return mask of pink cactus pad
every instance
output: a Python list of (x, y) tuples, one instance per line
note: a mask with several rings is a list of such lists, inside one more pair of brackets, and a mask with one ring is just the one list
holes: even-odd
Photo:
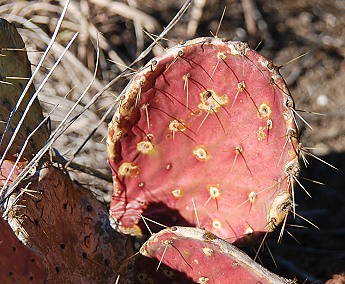
[(136, 283), (215, 283), (219, 284), (244, 283), (262, 284), (269, 283), (281, 284), (284, 283), (294, 283), (293, 281), (278, 276), (270, 272), (254, 261), (239, 249), (205, 230), (187, 227), (172, 227), (153, 235), (140, 249), (141, 256), (136, 259), (135, 272)]
[(145, 228), (139, 218), (141, 214), (166, 225), (197, 226), (203, 227), (215, 234), (232, 242), (240, 238), (245, 239), (271, 231), (284, 219), (292, 206), (291, 189), (293, 178), (299, 171), (298, 157), (295, 150), (298, 142), (293, 113), (293, 101), (286, 86), (275, 65), (244, 43), (223, 40), (218, 38), (197, 38), (167, 50), (163, 56), (153, 59), (136, 74), (124, 91), (121, 102), (109, 126), (108, 144), (109, 162), (113, 172), (114, 190), (110, 211), (111, 215), (119, 222), (119, 228), (126, 232), (135, 233)]
[[(8, 177), (9, 176), (14, 165), (14, 161), (8, 160), (4, 160), (4, 161), (0, 167), (0, 187), (4, 185), (5, 184)], [(13, 182), (12, 181), (16, 176), (18, 176), (21, 171), (21, 168), (25, 166), (25, 164), (23, 163), (19, 163), (15, 168), (13, 171), (9, 180), (9, 182)]]

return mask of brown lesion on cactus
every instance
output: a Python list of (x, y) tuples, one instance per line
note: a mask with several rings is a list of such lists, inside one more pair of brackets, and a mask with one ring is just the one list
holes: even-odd
[(151, 70), (151, 72), (154, 72), (156, 69), (158, 65), (158, 61), (155, 59), (154, 58), (151, 62), (150, 66)]
[(294, 118), (294, 111), (293, 113), (294, 107), (294, 103), (292, 97), (286, 94), (284, 103), (285, 109), (283, 112), (284, 119), (287, 121), (292, 117)]
[(186, 130), (187, 128), (184, 123), (184, 122), (180, 120), (175, 119), (171, 121), (168, 128), (170, 128), (168, 129), (174, 133), (175, 132), (182, 132)]
[(152, 141), (141, 141), (137, 143), (137, 149), (140, 153), (147, 154), (151, 154), (155, 153), (155, 147)]
[(208, 151), (206, 147), (207, 146), (201, 145), (197, 145), (199, 146), (194, 147), (192, 152), (194, 157), (196, 157), (199, 161), (203, 161), (203, 162), (207, 161), (212, 157), (210, 153)]
[(172, 191), (172, 195), (177, 198), (181, 198), (184, 194), (184, 192), (182, 188), (177, 188), (173, 190)]
[(250, 49), (248, 44), (247, 43), (239, 42), (235, 42), (233, 43), (233, 47), (235, 51), (234, 53), (233, 50), (230, 46), (231, 52), (233, 54), (238, 54), (242, 56), (245, 56)]
[(217, 236), (210, 232), (205, 232), (202, 237), (203, 239), (207, 241), (211, 241), (217, 239)]
[(132, 164), (134, 163), (129, 162), (125, 162), (121, 164), (118, 170), (118, 174), (122, 176), (135, 177), (139, 174), (139, 166)]
[(171, 131), (173, 140), (175, 137), (175, 133), (178, 132), (184, 132), (187, 128), (185, 124), (182, 120), (174, 119), (169, 123), (168, 129)]
[(194, 109), (191, 114), (191, 116), (200, 116), (202, 113), (203, 112), (199, 109)]
[(219, 109), (227, 104), (228, 104), (229, 100), (228, 96), (224, 94), (225, 95), (218, 95), (214, 90), (210, 89), (200, 93), (200, 95), (201, 102), (198, 106), (199, 109), (204, 110), (208, 113), (214, 113), (218, 112)]
[(268, 217), (269, 222), (267, 226), (268, 231), (272, 231), (286, 218), (289, 213), (289, 212), (294, 211), (294, 207), (295, 207), (293, 199), (291, 199), (291, 195), (290, 192), (282, 192), (275, 198), (269, 210)]

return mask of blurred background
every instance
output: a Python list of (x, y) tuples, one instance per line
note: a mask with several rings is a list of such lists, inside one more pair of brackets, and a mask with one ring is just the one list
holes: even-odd
[[(299, 0), (270, 1), (266, 0), (194, 0), (187, 11), (165, 38), (144, 58), (100, 95), (96, 101), (92, 101), (97, 92), (117, 76), (146, 49), (186, 2), (178, 0), (133, 0), (121, 1), (99, 0), (71, 1), (54, 45), (35, 79), (36, 88), (40, 85), (74, 34), (78, 32), (78, 36), (40, 92), (39, 96), (46, 115), (58, 104), (51, 116), (52, 130), (62, 121), (82, 93), (87, 90), (70, 117), (77, 114), (91, 101), (91, 105), (55, 142), (55, 160), (63, 164), (69, 161), (68, 169), (74, 179), (91, 189), (103, 202), (110, 202), (112, 188), (111, 174), (107, 164), (105, 138), (107, 134), (107, 124), (111, 119), (115, 100), (127, 83), (131, 74), (151, 58), (164, 52), (164, 48), (172, 46), (181, 41), (201, 36), (216, 36), (228, 39), (245, 41), (279, 66), (293, 96), (298, 112), (311, 127), (298, 118), (301, 140), (309, 166), (304, 166), (299, 180), (312, 197), (308, 196), (300, 186), (295, 189), (297, 208), (296, 212), (320, 228), (316, 229), (302, 218), (290, 216), (282, 241), (278, 245), (279, 230), (268, 237), (266, 244), (260, 251), (259, 259), (264, 266), (285, 277), (296, 278), (302, 283), (322, 283), (336, 274), (345, 273), (345, 65), (345, 1)], [(66, 1), (32, 1), (0, 0), (0, 16), (15, 24), (26, 43), (28, 54), (34, 71), (49, 42)], [(99, 65), (96, 71), (96, 56), (99, 48)], [(345, 280), (334, 280), (333, 283), (345, 283)], [(249, 250), (250, 255), (255, 256), (255, 250)], [(325, 163), (313, 157), (313, 154), (322, 159)], [(325, 164), (333, 165), (337, 170)]]

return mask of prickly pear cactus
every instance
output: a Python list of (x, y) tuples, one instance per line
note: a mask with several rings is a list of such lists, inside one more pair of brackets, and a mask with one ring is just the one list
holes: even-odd
[[(35, 88), (32, 84), (29, 89), (10, 122), (8, 131), (4, 134), (5, 129), (11, 113), (15, 107), (25, 87), (31, 76), (31, 66), (26, 53), (24, 42), (14, 26), (3, 19), (0, 19), (0, 72), (1, 76), (0, 91), (0, 136), (1, 142), (0, 153), (4, 153), (5, 149), (13, 134), (18, 123), (27, 107), (32, 96), (35, 92)], [(14, 156), (19, 153), (26, 139), (35, 129), (41, 122), (43, 118), (41, 107), (38, 100), (35, 99), (10, 149), (7, 153), (6, 158), (10, 159)], [(47, 124), (43, 124), (35, 134), (30, 139), (28, 145), (22, 159), (30, 160), (33, 155), (41, 149), (49, 135)]]
[(94, 197), (91, 192), (71, 181), (68, 176), (55, 168), (50, 167), (40, 171), (39, 182), (30, 185), (22, 197), (18, 198), (17, 205), (13, 210), (12, 219), (20, 220), (19, 236), (23, 238), (27, 245), (40, 252), (48, 268), (49, 273), (47, 279), (49, 283), (114, 283), (119, 276), (121, 283), (125, 283), (126, 279), (131, 279), (127, 272), (127, 266), (131, 262), (122, 263), (132, 252), (127, 237), (113, 230), (109, 223), (107, 208)]
[(250, 240), (274, 229), (286, 216), (293, 206), (292, 186), (299, 169), (297, 153), (297, 132), (293, 112), (293, 101), (277, 67), (270, 61), (241, 42), (227, 41), (217, 38), (198, 38), (168, 49), (163, 56), (153, 59), (137, 73), (126, 88), (119, 106), (109, 126), (108, 144), (109, 162), (113, 172), (114, 190), (110, 211), (112, 216), (117, 219), (121, 230), (131, 233), (142, 232), (144, 227), (140, 219), (140, 214), (169, 226), (200, 226), (231, 242)]
[(219, 238), (206, 230), (188, 227), (172, 227), (155, 234), (140, 248), (140, 255), (136, 261), (135, 274), (135, 283), (225, 283), (229, 284), (234, 283), (273, 283), (277, 284), (288, 283), (293, 283), (293, 281), (278, 276), (270, 272), (254, 261), (248, 256), (234, 246)]
[(19, 241), (9, 225), (1, 216), (0, 218), (0, 273), (1, 283), (5, 284), (20, 283), (45, 283), (47, 274), (47, 268), (44, 264), (42, 257), (21, 243)]
[[(43, 120), (42, 110), (39, 102), (36, 97), (29, 109), (28, 106), (30, 100), (35, 92), (35, 87), (31, 85), (18, 108), (10, 120), (11, 112), (15, 109), (16, 105), (20, 98), (31, 76), (31, 66), (26, 53), (24, 42), (14, 26), (5, 20), (0, 18), (0, 72), (1, 76), (0, 89), (0, 158), (4, 160), (0, 165), (0, 186), (9, 185), (31, 159), (41, 148), (45, 143), (49, 136), (49, 131), (46, 123), (43, 123), (37, 131), (33, 133), (36, 128)], [(15, 130), (20, 120), (27, 108), (29, 110), (17, 134), (14, 136)], [(12, 171), (14, 164), (29, 135), (31, 136), (28, 140), (21, 158)], [(12, 137), (16, 137), (8, 150), (7, 147)]]
[[(10, 197), (6, 197), (2, 204), (7, 220), (15, 231), (18, 238), (22, 240), (26, 247), (20, 247), (23, 252), (23, 265), (13, 270), (9, 270), (9, 265), (15, 265), (15, 258), (11, 261), (7, 260), (0, 271), (0, 280), (14, 279), (14, 283), (41, 283), (45, 281), (53, 283), (124, 283), (131, 280), (131, 275), (127, 275), (127, 266), (130, 262), (122, 263), (132, 252), (128, 238), (112, 229), (109, 222), (109, 214), (106, 206), (96, 199), (91, 192), (73, 182), (68, 175), (53, 167), (50, 162), (44, 156), (45, 169), (36, 168), (35, 176), (28, 178), (29, 181), (18, 186)], [(4, 134), (4, 127), (23, 90), (28, 79), (31, 75), (30, 66), (24, 48), (24, 44), (14, 27), (4, 20), (0, 20), (0, 42), (2, 46), (0, 60), (0, 72), (5, 81), (0, 84), (0, 94), (1, 98), (0, 111), (2, 121), (0, 128), (3, 143), (0, 149), (0, 153), (5, 161), (1, 164), (0, 181), (0, 186), (3, 186), (13, 167), (14, 162), (26, 139), (43, 119), (39, 103), (36, 99), (30, 109), (23, 126), (16, 136), (10, 151), (5, 150), (7, 144), (13, 135), (15, 127), (24, 111), (28, 109), (27, 104), (34, 92), (35, 88), (31, 87), (10, 124), (9, 131)], [(49, 135), (45, 124), (39, 132), (32, 137), (21, 162), (16, 166), (10, 180), (20, 173), (21, 169), (44, 144)], [(30, 253), (37, 252), (45, 266), (39, 271), (30, 261)], [(1, 199), (6, 191), (1, 188)], [(1, 264), (6, 261), (0, 257)], [(11, 271), (12, 278), (7, 277)], [(9, 77), (17, 77), (10, 81)], [(7, 250), (11, 247), (6, 243)], [(28, 262), (25, 266), (24, 259)]]

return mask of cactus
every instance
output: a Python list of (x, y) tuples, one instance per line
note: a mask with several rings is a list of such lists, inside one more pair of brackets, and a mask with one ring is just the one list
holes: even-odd
[(254, 261), (236, 247), (217, 237), (206, 230), (188, 227), (172, 227), (155, 234), (140, 248), (140, 255), (136, 261), (135, 272), (136, 283), (229, 283), (273, 283), (277, 284), (290, 283), (294, 283), (293, 281), (277, 276), (270, 272)]
[[(46, 123), (41, 124), (37, 131), (33, 133), (43, 120), (42, 110), (39, 102), (37, 98), (33, 100), (31, 107), (28, 107), (29, 102), (36, 91), (32, 83), (20, 103), (17, 107), (18, 103), (31, 75), (31, 67), (25, 49), (24, 42), (14, 26), (5, 20), (0, 18), (0, 72), (1, 76), (0, 91), (0, 151), (1, 155), (0, 170), (0, 186), (10, 183), (21, 171), (32, 157), (42, 148), (49, 136), (49, 131)], [(28, 112), (21, 126), (14, 135), (18, 124), (27, 109)], [(25, 150), (18, 161), (18, 163), (14, 163), (26, 142)], [(15, 137), (11, 146), (7, 150), (7, 147), (13, 136)], [(16, 112), (12, 113), (16, 108)], [(28, 142), (25, 141), (29, 137)], [(9, 181), (6, 180), (9, 176)]]
[[(110, 228), (107, 208), (90, 193), (59, 170), (45, 157), (45, 169), (36, 168), (36, 176), (29, 178), (24, 188), (17, 187), (13, 195), (15, 204), (6, 198), (6, 206), (13, 206), (5, 212), (11, 224), (18, 222), (16, 233), (24, 243), (19, 245), (25, 256), (23, 266), (19, 266), (15, 274), (22, 278), (41, 282), (42, 278), (50, 283), (72, 282), (93, 283), (166, 283), (294, 283), (267, 271), (231, 244), (252, 244), (274, 229), (295, 208), (293, 186), (299, 171), (297, 129), (294, 118), (294, 103), (276, 65), (241, 42), (227, 41), (215, 37), (195, 39), (178, 45), (166, 51), (164, 55), (153, 59), (136, 74), (124, 91), (120, 104), (109, 127), (108, 144), (109, 163), (113, 172), (114, 190), (110, 211), (116, 222), (115, 226), (125, 233), (140, 234), (147, 232), (140, 215), (170, 226), (177, 225), (202, 227), (207, 229), (175, 226), (153, 235), (141, 248), (135, 264), (134, 275), (131, 266), (133, 252), (126, 236)], [(2, 162), (0, 176), (0, 187), (11, 174), (10, 182), (44, 144), (50, 134), (45, 123), (41, 126), (41, 133), (32, 136), (19, 164), (15, 165), (14, 161), (33, 131), (43, 119), (42, 112), (36, 98), (30, 108), (26, 105), (36, 90), (31, 86), (20, 105), (18, 100), (31, 73), (26, 55), (10, 48), (25, 48), (12, 25), (0, 19), (0, 36), (16, 44), (3, 47), (0, 67), (3, 81), (11, 84), (0, 85), (2, 124), (0, 124)], [(15, 136), (16, 127), (25, 110), (29, 110), (26, 121)], [(4, 276), (12, 262), (6, 262), (0, 273), (0, 279), (12, 279)], [(38, 267), (27, 263), (33, 254), (38, 260)], [(19, 109), (8, 124), (12, 112), (18, 103)], [(18, 68), (7, 67), (12, 57)], [(12, 146), (6, 149), (11, 137), (16, 137)], [(5, 252), (12, 247), (10, 242), (6, 243)], [(16, 72), (23, 69), (25, 73)]]
[(240, 243), (252, 242), (260, 238), (264, 233), (272, 231), (287, 215), (294, 205), (292, 188), (295, 176), (300, 172), (297, 154), (297, 132), (293, 112), (293, 101), (279, 72), (279, 68), (244, 43), (222, 40), (218, 38), (198, 38), (173, 47), (165, 52), (163, 56), (153, 59), (136, 74), (124, 91), (124, 95), (109, 127), (108, 146), (109, 162), (113, 172), (114, 190), (110, 211), (111, 215), (117, 220), (122, 231), (131, 233), (144, 232), (144, 227), (140, 219), (140, 214), (168, 226), (201, 226), (222, 238)]
[(25, 194), (17, 200), (17, 205), (12, 213), (12, 217), (20, 221), (21, 227), (27, 236), (24, 240), (27, 245), (40, 252), (48, 268), (49, 273), (47, 279), (49, 283), (63, 283), (67, 282), (78, 283), (114, 283), (120, 273), (122, 280), (129, 278), (126, 271), (129, 261), (122, 265), (123, 260), (132, 252), (126, 237), (114, 231), (109, 224), (107, 208), (94, 197), (91, 192), (71, 181), (67, 175), (52, 167), (40, 171), (39, 182), (31, 184), (26, 190), (31, 194)]
[(1, 283), (5, 284), (16, 283), (42, 283), (46, 280), (47, 268), (44, 264), (42, 257), (21, 243), (16, 236), (6, 221), (0, 216), (0, 273)]
[[(111, 228), (107, 208), (88, 191), (71, 180), (68, 175), (53, 167), (47, 156), (42, 159), (45, 165), (44, 169), (36, 168), (36, 173), (20, 186), (16, 188), (11, 197), (6, 197), (5, 183), (10, 184), (5, 180), (10, 176), (10, 182), (19, 174), (22, 169), (42, 147), (49, 135), (46, 124), (42, 124), (40, 131), (32, 135), (19, 163), (14, 162), (28, 137), (32, 132), (43, 120), (42, 112), (38, 100), (34, 100), (31, 109), (27, 105), (35, 91), (32, 85), (27, 93), (9, 125), (9, 129), (5, 134), (5, 127), (13, 109), (16, 105), (28, 79), (31, 75), (30, 66), (22, 39), (14, 27), (5, 20), (0, 20), (0, 41), (2, 45), (0, 61), (0, 71), (5, 80), (9, 80), (9, 84), (0, 84), (0, 92), (1, 100), (0, 111), (3, 122), (0, 126), (2, 141), (0, 152), (2, 158), (0, 187), (2, 185), (0, 197), (6, 201), (2, 204), (6, 218), (15, 231), (17, 236), (26, 246), (20, 243), (3, 219), (0, 227), (3, 244), (0, 248), (0, 253), (23, 253), (23, 259), (18, 260), (19, 256), (5, 262), (5, 258), (0, 258), (1, 264), (0, 278), (12, 283), (30, 283), (42, 283), (46, 280), (50, 283), (64, 283), (68, 282), (79, 283), (114, 283), (119, 276), (121, 283), (132, 277), (126, 273), (128, 261), (123, 265), (123, 261), (132, 251), (127, 237), (116, 232)], [(25, 109), (30, 109), (21, 130), (15, 135), (15, 128)], [(6, 150), (7, 145), (13, 134), (15, 138), (12, 147)], [(38, 260), (36, 266), (31, 260), (35, 259), (36, 251)], [(16, 78), (11, 81), (7, 77), (23, 77), (23, 79)], [(10, 270), (10, 266), (15, 266), (18, 262), (18, 266)]]

